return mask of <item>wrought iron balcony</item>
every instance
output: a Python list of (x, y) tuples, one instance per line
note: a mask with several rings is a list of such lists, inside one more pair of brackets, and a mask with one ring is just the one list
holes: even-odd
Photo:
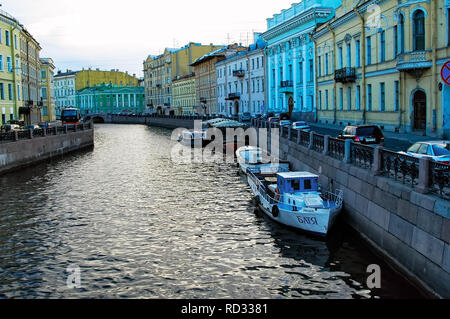
[(240, 98), (240, 93), (229, 93), (227, 98), (225, 99), (228, 100), (239, 100)]
[(289, 81), (281, 81), (280, 86), (282, 88), (289, 88), (293, 87), (293, 81), (291, 80), (287, 80)]
[(356, 69), (352, 67), (347, 67), (335, 71), (335, 81), (338, 82), (342, 83), (355, 82), (356, 80)]
[(245, 71), (243, 70), (237, 70), (233, 71), (233, 76), (238, 77), (244, 77), (245, 75)]

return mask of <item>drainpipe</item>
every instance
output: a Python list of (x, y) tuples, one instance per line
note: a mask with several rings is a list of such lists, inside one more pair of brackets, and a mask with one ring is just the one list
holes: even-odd
[(437, 132), (437, 103), (438, 99), (437, 82), (438, 81), (437, 74), (437, 64), (436, 66), (437, 58), (437, 33), (438, 35), (437, 26), (437, 1), (432, 1), (431, 4), (433, 6), (432, 11), (432, 20), (435, 23), (431, 23), (433, 29), (432, 30), (432, 77), (432, 122), (433, 132)]
[[(336, 72), (336, 36), (334, 30), (332, 30), (329, 24), (330, 23), (327, 23), (327, 27), (330, 32), (332, 33), (333, 39), (333, 55), (332, 60), (333, 58), (333, 74), (337, 73)], [(333, 90), (333, 97), (334, 113), (334, 117), (333, 124), (336, 124), (337, 122), (337, 114), (336, 95), (337, 95), (336, 88), (336, 82), (334, 79)]]
[(314, 84), (315, 104), (315, 114), (315, 118), (314, 120), (316, 124), (318, 121), (318, 104), (319, 106), (318, 99), (318, 94), (317, 75), (319, 74), (318, 71), (318, 63), (316, 63), (317, 57), (317, 45), (316, 41), (313, 37), (312, 32), (310, 35), (310, 40), (311, 38), (314, 46), (314, 60), (315, 60), (314, 65), (315, 73), (314, 80)]
[[(16, 77), (16, 70), (18, 66), (16, 65), (16, 61), (14, 53), (14, 32), (17, 28), (17, 22), (11, 30), (10, 28), (11, 44), (11, 55), (13, 70), (13, 86), (14, 106), (14, 112), (18, 112), (17, 105), (18, 103), (18, 99)], [(15, 113), (14, 115), (15, 120), (16, 118)], [(19, 39), (20, 41), (20, 37), (19, 35)], [(19, 116), (16, 117), (19, 118)], [(19, 48), (19, 43), (18, 46)]]
[(357, 8), (360, 4), (362, 0), (359, 0), (357, 4), (355, 6), (353, 10), (359, 17), (361, 21), (361, 46), (362, 52), (361, 56), (362, 78), (361, 84), (362, 88), (362, 92), (361, 105), (363, 109), (363, 124), (366, 124), (367, 120), (366, 118), (367, 116), (367, 108), (366, 104), (367, 102), (366, 93), (367, 95), (366, 88), (366, 46), (365, 39), (366, 41), (365, 30), (365, 22), (364, 17), (358, 12)]

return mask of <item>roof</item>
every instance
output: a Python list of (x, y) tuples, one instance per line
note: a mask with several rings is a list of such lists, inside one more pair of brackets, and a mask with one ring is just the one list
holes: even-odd
[(230, 46), (225, 46), (217, 50), (208, 53), (199, 58), (191, 64), (191, 66), (195, 66), (199, 64), (207, 61), (215, 57), (226, 57), (228, 52), (233, 52), (230, 50), (237, 50), (240, 48), (246, 48), (240, 45), (228, 45)]
[(304, 178), (318, 178), (319, 176), (315, 174), (308, 172), (287, 172), (283, 173), (276, 174), (284, 179)]
[(62, 73), (58, 73), (54, 75), (54, 78), (67, 76), (74, 75), (75, 75), (79, 72), (77, 71), (73, 71), (75, 72), (68, 72)]

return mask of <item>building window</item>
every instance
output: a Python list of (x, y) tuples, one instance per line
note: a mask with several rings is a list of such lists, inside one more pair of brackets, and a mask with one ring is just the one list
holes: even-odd
[(394, 85), (395, 93), (394, 112), (395, 110), (395, 112), (399, 111), (399, 81), (395, 81)]
[(385, 44), (385, 31), (381, 31), (383, 32), (380, 32), (380, 62), (384, 62), (385, 60), (386, 45)]
[(321, 55), (318, 59), (318, 77), (321, 77), (322, 75), (322, 70), (321, 72), (322, 65), (321, 61), (322, 59)]
[(328, 53), (326, 53), (325, 56), (325, 75), (328, 75), (329, 74), (328, 63), (329, 65)]
[(368, 111), (372, 111), (372, 86), (373, 85), (369, 84), (367, 86), (367, 109)]
[(366, 39), (367, 51), (367, 65), (371, 65), (372, 63), (372, 53), (371, 38), (369, 35)]
[(19, 101), (21, 100), (20, 85), (17, 85), (17, 97)]
[(12, 59), (11, 57), (7, 57), (7, 66), (8, 72), (12, 72), (11, 73), (13, 72)]
[(393, 30), (394, 36), (394, 40), (393, 38), (394, 44), (393, 42), (394, 46), (394, 50), (393, 52), (394, 58), (397, 56), (398, 52), (398, 41), (399, 43), (398, 36), (398, 26), (394, 26), (394, 32)]
[(424, 13), (422, 10), (418, 10), (414, 13), (413, 18), (413, 50), (416, 51), (421, 51), (425, 50), (425, 18)]
[(380, 111), (384, 112), (385, 110), (385, 83), (383, 82), (384, 83), (380, 83)]
[(303, 83), (303, 63), (301, 62), (299, 62), (299, 83)]
[(14, 44), (16, 51), (18, 48), (17, 35), (14, 35)]
[(325, 90), (325, 98), (326, 102), (325, 100), (326, 106), (326, 110), (328, 110), (329, 106), (329, 91), (327, 90)]
[(0, 71), (4, 71), (4, 68), (3, 55), (0, 55)]
[(447, 11), (447, 32), (448, 42), (448, 46), (450, 46), (450, 8), (448, 8)]
[(8, 84), (8, 94), (9, 100), (13, 100), (13, 88), (12, 84)]
[(352, 99), (352, 90), (350, 86), (347, 90), (347, 110), (349, 111), (353, 108), (351, 107), (352, 101), (351, 103)]
[(5, 44), (8, 46), (10, 46), (10, 34), (8, 30), (5, 30)]
[(359, 84), (356, 88), (356, 110), (360, 111), (361, 101), (361, 92)]
[(342, 69), (343, 67), (343, 51), (342, 47), (339, 47), (338, 50), (339, 58), (338, 56), (339, 60), (339, 68)]
[(322, 91), (319, 91), (319, 110), (323, 109), (322, 108)]
[(4, 100), (5, 98), (4, 87), (4, 83), (0, 83), (0, 99)]
[(339, 93), (340, 94), (339, 97), (339, 109), (342, 110), (343, 110), (343, 88), (340, 88)]
[(351, 62), (352, 58), (351, 53), (352, 55), (351, 49), (351, 45), (349, 42), (347, 45), (347, 67), (351, 67)]
[(360, 63), (360, 40), (357, 40), (356, 43), (356, 67), (360, 67), (361, 66)]
[(309, 69), (310, 73), (309, 74), (310, 76), (309, 81), (312, 82), (314, 81), (314, 64), (313, 59), (310, 59), (309, 62)]

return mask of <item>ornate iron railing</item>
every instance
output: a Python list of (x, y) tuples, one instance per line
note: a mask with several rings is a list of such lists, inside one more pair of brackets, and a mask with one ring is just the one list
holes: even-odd
[(299, 134), (300, 134), (300, 130), (296, 129), (291, 129), (291, 136), (290, 140), (294, 142), (297, 142)]
[(436, 194), (445, 199), (450, 200), (450, 165), (442, 164), (432, 161), (430, 163), (430, 170), (429, 174), (430, 178), (430, 189), (432, 193)]
[(417, 185), (417, 181), (419, 174), (419, 159), (405, 155), (400, 154), (390, 151), (384, 149), (380, 151), (381, 157), (381, 174), (388, 177), (395, 179), (396, 181), (400, 181), (404, 184), (409, 183), (413, 187)]
[(325, 139), (323, 135), (312, 133), (313, 135), (313, 150), (314, 150), (321, 153), (324, 151), (325, 147)]
[(343, 160), (345, 157), (345, 141), (333, 138), (329, 138), (328, 145), (328, 154), (332, 157), (336, 159)]
[(373, 166), (375, 148), (373, 147), (360, 144), (352, 143), (351, 146), (351, 158), (352, 164), (353, 164), (362, 168), (371, 169)]
[(15, 140), (15, 133), (13, 132), (5, 132), (7, 133), (0, 134), (0, 142), (10, 142)]
[(300, 145), (307, 147), (309, 147), (310, 141), (310, 132), (300, 131)]
[(289, 135), (289, 128), (285, 126), (282, 126), (281, 129), (281, 135), (282, 137), (286, 137), (286, 139)]
[(29, 131), (18, 131), (18, 137), (19, 141), (21, 139), (29, 139), (30, 135)]
[(33, 132), (33, 137), (43, 137), (44, 135), (44, 130), (42, 129), (35, 129), (31, 132)]

